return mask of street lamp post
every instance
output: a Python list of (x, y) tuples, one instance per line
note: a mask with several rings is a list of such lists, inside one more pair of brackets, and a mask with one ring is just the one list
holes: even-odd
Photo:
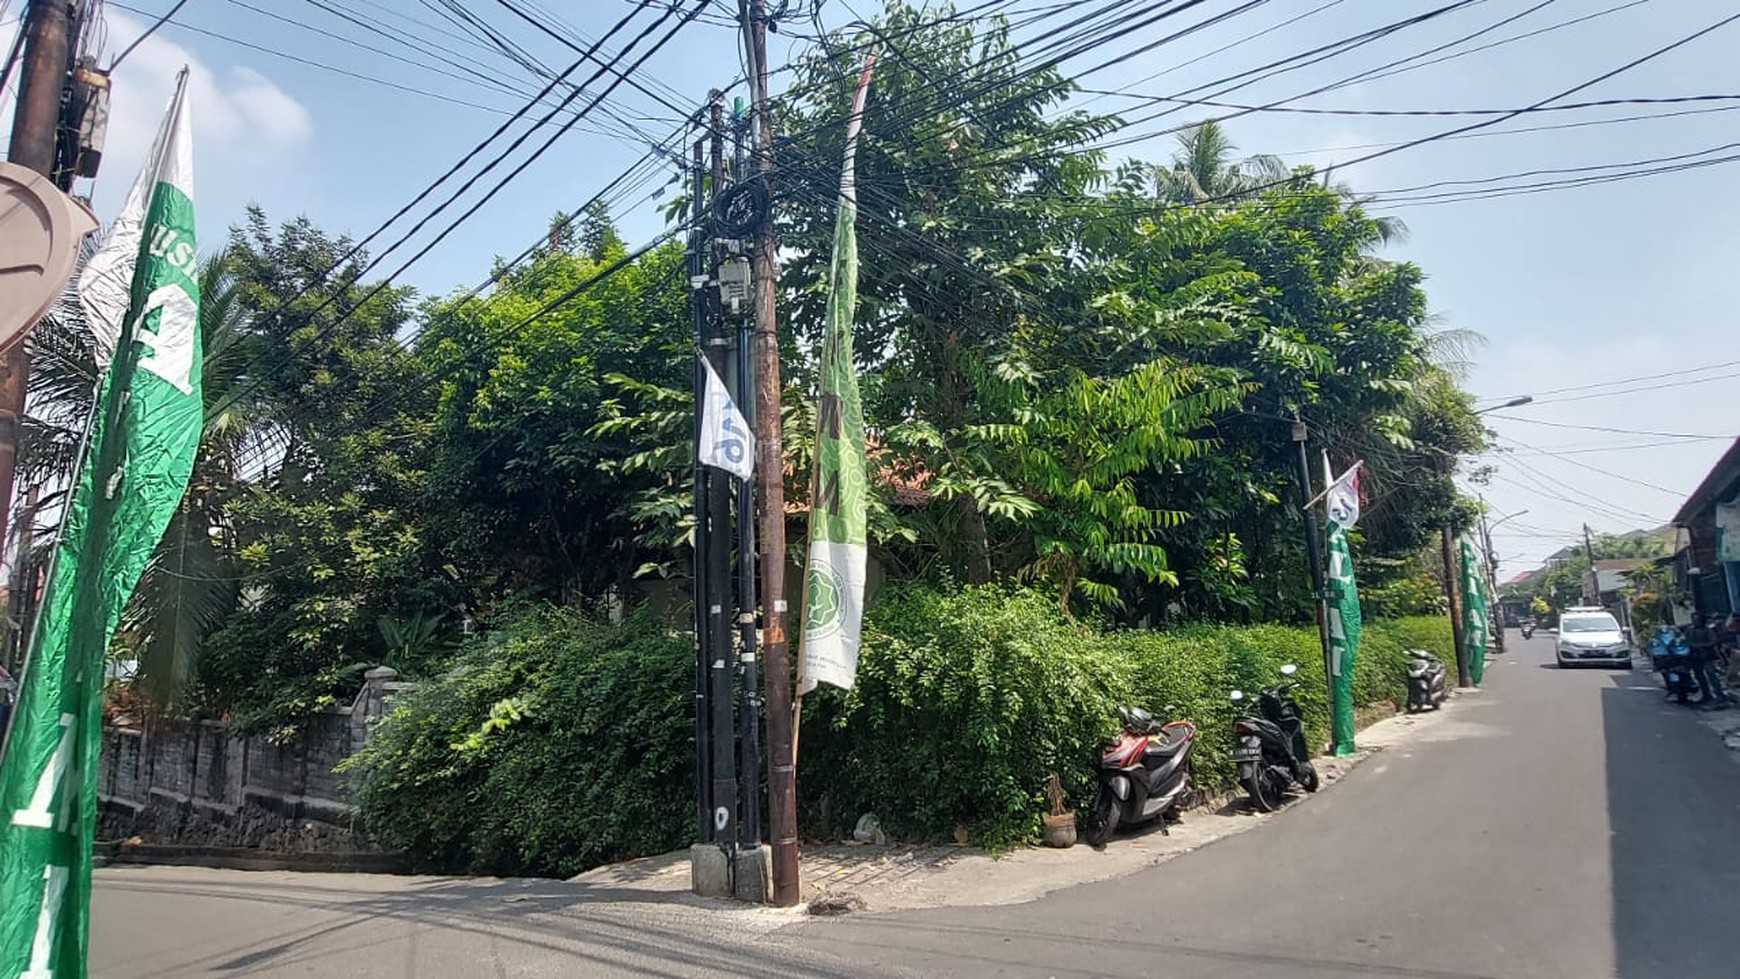
[[(1488, 585), (1496, 603), (1498, 589), (1496, 575), (1498, 560), (1492, 541), (1491, 530), (1509, 520), (1528, 513), (1526, 509), (1515, 512), (1489, 524), (1487, 524), (1484, 499), (1482, 501), (1481, 527), (1486, 558)], [(1505, 652), (1505, 620), (1502, 604), (1497, 604), (1495, 609), (1488, 612), (1497, 620), (1497, 627), (1494, 631), (1499, 653)]]
[(1481, 409), (1477, 409), (1472, 413), (1478, 415), (1497, 410), (1530, 404), (1534, 400), (1532, 395), (1522, 395), (1511, 399), (1501, 404), (1491, 406)]

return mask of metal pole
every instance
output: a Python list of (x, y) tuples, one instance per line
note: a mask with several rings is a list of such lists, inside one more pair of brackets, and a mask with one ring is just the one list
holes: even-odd
[[(24, 41), (19, 91), (9, 146), (9, 159), (53, 180), (64, 190), (71, 182), (57, 179), (56, 166), (62, 97), (71, 65), (72, 32), (69, 14), (74, 5), (65, 0), (31, 0), (25, 10)], [(0, 358), (0, 541), (7, 539), (30, 366), (29, 340), (21, 340)]]
[[(714, 839), (712, 820), (708, 693), (708, 619), (706, 614), (707, 580), (707, 470), (699, 463), (705, 372), (698, 357), (693, 367), (694, 413), (694, 440), (697, 450), (693, 471), (693, 504), (694, 508), (692, 594), (696, 651), (694, 699), (695, 716), (697, 840), (704, 843)], [(690, 277), (690, 308), (693, 333), (697, 346), (704, 341), (706, 328), (705, 295), (704, 234), (705, 196), (704, 143), (698, 140), (692, 148), (692, 213), (696, 224), (688, 239), (687, 269)]]
[[(800, 894), (795, 780), (793, 689), (787, 623), (783, 443), (781, 408), (782, 385), (777, 332), (777, 241), (771, 212), (762, 216), (753, 251), (756, 321), (753, 350), (756, 386), (757, 477), (761, 503), (759, 533), (767, 723), (769, 822), (774, 905), (795, 906)], [(765, 0), (740, 0), (752, 88), (756, 180), (772, 181), (773, 145), (766, 52), (767, 8)]]
[(1445, 572), (1445, 590), (1449, 602), (1457, 675), (1458, 688), (1472, 687), (1472, 682), (1465, 640), (1458, 564), (1455, 551), (1453, 532), (1449, 523), (1442, 525), (1442, 554)]
[(1301, 499), (1309, 564), (1318, 629), (1323, 653), (1328, 702), (1334, 702), (1334, 685), (1332, 643), (1328, 628), (1328, 617), (1324, 546), (1313, 500), (1311, 469), (1307, 444), (1309, 432), (1305, 423), (1296, 416), (1292, 424), (1292, 438), (1298, 450)]
[[(736, 711), (733, 686), (737, 669), (732, 629), (736, 619), (731, 570), (731, 523), (734, 493), (729, 474), (709, 468), (707, 484), (707, 589), (709, 708), (711, 723), (711, 796), (714, 839), (724, 850), (735, 851), (737, 834)], [(731, 335), (720, 314), (716, 270), (718, 253), (712, 228), (708, 227), (705, 272), (714, 285), (706, 290), (706, 357), (722, 380), (735, 374), (730, 359)], [(722, 191), (725, 175), (723, 152), (723, 96), (715, 91), (710, 105), (711, 131), (709, 137), (713, 200)]]

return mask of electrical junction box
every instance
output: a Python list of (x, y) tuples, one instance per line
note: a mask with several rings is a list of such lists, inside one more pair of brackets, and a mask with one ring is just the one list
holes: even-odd
[(750, 305), (751, 272), (749, 259), (739, 256), (727, 260), (718, 267), (717, 276), (721, 304), (732, 316), (746, 315)]

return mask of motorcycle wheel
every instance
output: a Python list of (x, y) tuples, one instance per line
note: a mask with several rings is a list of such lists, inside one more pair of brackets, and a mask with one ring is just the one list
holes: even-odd
[(1276, 811), (1279, 804), (1279, 794), (1272, 792), (1267, 772), (1259, 766), (1257, 771), (1249, 778), (1240, 780), (1242, 785), (1256, 809), (1264, 813)]
[(1120, 802), (1112, 792), (1102, 786), (1097, 794), (1086, 818), (1084, 839), (1091, 847), (1098, 848), (1105, 846), (1117, 829), (1121, 812)]
[(1299, 780), (1299, 784), (1309, 793), (1315, 793), (1320, 785), (1319, 776), (1311, 762), (1304, 762), (1303, 767), (1303, 778)]

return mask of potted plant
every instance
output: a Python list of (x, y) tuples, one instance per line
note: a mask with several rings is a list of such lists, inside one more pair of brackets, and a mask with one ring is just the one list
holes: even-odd
[(1075, 844), (1077, 837), (1076, 814), (1065, 806), (1065, 798), (1058, 775), (1054, 772), (1048, 779), (1046, 794), (1049, 802), (1050, 812), (1042, 817), (1044, 842), (1051, 847), (1066, 848)]

